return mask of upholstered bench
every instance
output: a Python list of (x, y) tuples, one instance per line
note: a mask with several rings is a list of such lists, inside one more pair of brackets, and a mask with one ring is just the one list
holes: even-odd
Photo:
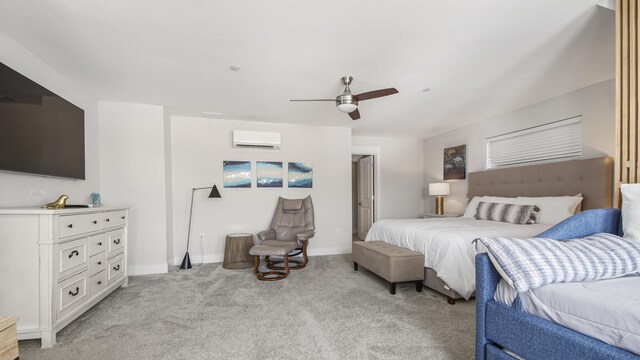
[(354, 266), (354, 270), (357, 271), (359, 264), (389, 282), (390, 286), (390, 293), (395, 295), (396, 289), (396, 284), (400, 282), (415, 282), (416, 287), (416, 291), (421, 292), (424, 278), (424, 255), (420, 253), (399, 247), (380, 241), (354, 241), (352, 247), (352, 258)]
[[(288, 258), (288, 254), (293, 250), (293, 246), (288, 244), (278, 245), (267, 245), (261, 244), (252, 246), (249, 250), (249, 254), (254, 257), (253, 262), (254, 266), (253, 271), (259, 280), (266, 281), (274, 281), (283, 279), (287, 277), (290, 271)], [(283, 257), (283, 272), (279, 271), (271, 271), (261, 272), (259, 271), (260, 259), (261, 255), (267, 257), (272, 256), (276, 256)]]

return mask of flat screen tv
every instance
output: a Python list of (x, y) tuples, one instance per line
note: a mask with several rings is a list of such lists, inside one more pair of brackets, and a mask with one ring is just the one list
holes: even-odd
[(84, 114), (83, 110), (5, 65), (0, 62), (0, 170), (14, 172), (75, 179), (85, 179), (85, 155)]

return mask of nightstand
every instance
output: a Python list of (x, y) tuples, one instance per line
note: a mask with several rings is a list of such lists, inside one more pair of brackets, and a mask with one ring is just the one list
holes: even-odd
[(423, 218), (450, 218), (461, 217), (462, 215), (463, 214), (446, 213), (442, 215), (438, 215), (434, 213), (423, 214)]

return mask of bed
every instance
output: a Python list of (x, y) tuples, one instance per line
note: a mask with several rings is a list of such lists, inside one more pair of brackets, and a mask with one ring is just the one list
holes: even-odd
[[(476, 259), (476, 359), (514, 359), (520, 357), (531, 359), (640, 359), (640, 277), (636, 275), (590, 282), (564, 283), (550, 284), (520, 294), (520, 309), (513, 308), (514, 291), (506, 285), (487, 254), (477, 254)], [(539, 236), (554, 239), (578, 238), (597, 233), (622, 234), (620, 223), (620, 211), (616, 209), (597, 209), (580, 213), (551, 228)]]
[[(425, 276), (424, 285), (445, 295), (450, 304), (455, 304), (455, 299), (468, 299), (473, 295), (475, 288), (474, 256), (477, 252), (472, 240), (481, 236), (489, 237), (496, 236), (531, 237), (549, 228), (553, 224), (520, 225), (491, 221), (476, 220), (464, 218), (433, 218), (431, 219), (409, 219), (381, 220), (374, 223), (365, 240), (381, 240), (394, 245), (420, 252), (425, 254)], [(477, 196), (489, 196), (510, 197), (573, 196), (579, 193), (583, 195), (582, 209), (611, 207), (612, 175), (612, 159), (608, 157), (600, 158), (559, 162), (468, 173), (468, 198), (472, 199)]]

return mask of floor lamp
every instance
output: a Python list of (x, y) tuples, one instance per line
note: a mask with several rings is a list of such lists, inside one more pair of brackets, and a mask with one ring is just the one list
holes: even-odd
[(193, 208), (194, 202), (194, 195), (196, 191), (206, 189), (212, 189), (208, 197), (209, 198), (222, 198), (218, 190), (216, 184), (211, 187), (192, 188), (191, 206), (190, 209), (189, 222), (186, 253), (179, 268), (180, 269), (188, 269), (192, 268), (192, 265), (190, 259), (189, 253), (190, 235), (192, 219)]

